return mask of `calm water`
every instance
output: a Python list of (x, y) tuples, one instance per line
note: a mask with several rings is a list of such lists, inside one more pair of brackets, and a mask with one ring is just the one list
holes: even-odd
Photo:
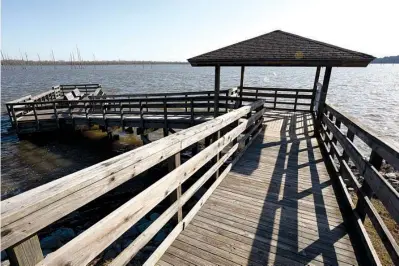
[[(2, 113), (1, 120), (1, 130), (2, 196), (6, 197), (65, 175), (110, 157), (117, 153), (120, 147), (98, 139), (102, 136), (94, 136), (94, 138), (78, 137), (72, 140), (56, 137), (49, 137), (44, 140), (19, 141), (14, 133), (8, 131), (9, 126), (8, 117), (3, 114), (5, 102), (30, 94), (34, 95), (51, 88), (51, 85), (79, 83), (100, 83), (108, 93), (139, 93), (185, 91), (212, 90), (214, 82), (214, 73), (212, 68), (194, 68), (188, 65), (154, 65), (150, 66), (88, 66), (83, 69), (72, 69), (68, 66), (44, 67), (31, 66), (26, 69), (18, 67), (2, 69), (1, 78)], [(375, 130), (379, 134), (399, 143), (399, 65), (372, 65), (366, 68), (333, 68), (327, 100), (340, 110), (356, 118), (362, 123)], [(245, 86), (258, 86), (302, 88), (310, 89), (313, 85), (315, 68), (247, 68), (245, 75)], [(221, 88), (225, 89), (237, 86), (239, 81), (240, 68), (221, 68)]]

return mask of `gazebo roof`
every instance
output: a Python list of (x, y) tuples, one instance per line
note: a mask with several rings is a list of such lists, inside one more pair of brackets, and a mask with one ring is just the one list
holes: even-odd
[(321, 66), (344, 67), (366, 67), (375, 57), (370, 55), (346, 49), (293, 34), (279, 30), (278, 30), (250, 39), (210, 52), (188, 59), (189, 63), (193, 66), (295, 66)]

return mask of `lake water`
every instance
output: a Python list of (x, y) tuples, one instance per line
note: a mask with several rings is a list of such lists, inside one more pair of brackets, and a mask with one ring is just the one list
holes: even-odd
[[(2, 196), (7, 197), (86, 167), (115, 155), (120, 147), (94, 137), (81, 136), (72, 139), (50, 136), (44, 139), (20, 141), (13, 132), (7, 131), (10, 126), (7, 115), (4, 115), (4, 102), (30, 94), (34, 95), (49, 89), (55, 84), (100, 83), (107, 93), (144, 93), (212, 90), (214, 85), (214, 70), (210, 68), (195, 68), (188, 65), (147, 65), (143, 66), (121, 65), (119, 66), (86, 66), (82, 69), (72, 69), (68, 66), (42, 66), (30, 66), (25, 69), (7, 66), (2, 68), (1, 79), (1, 101), (2, 105), (1, 130)], [(371, 65), (366, 68), (333, 68), (327, 100), (340, 110), (356, 118), (365, 125), (375, 130), (379, 134), (399, 143), (399, 65)], [(312, 89), (316, 68), (278, 68), (274, 67), (264, 68), (246, 68), (244, 85), (249, 86), (302, 88)], [(239, 85), (240, 68), (221, 68), (221, 88), (226, 89)]]

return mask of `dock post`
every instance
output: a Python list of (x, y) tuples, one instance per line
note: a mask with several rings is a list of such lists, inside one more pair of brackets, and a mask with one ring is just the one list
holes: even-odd
[(323, 84), (320, 93), (320, 97), (318, 106), (316, 124), (315, 122), (316, 128), (316, 132), (315, 132), (318, 136), (320, 133), (320, 128), (321, 122), (323, 115), (323, 111), (326, 99), (331, 73), (332, 67), (326, 67), (324, 77)]
[[(215, 142), (220, 138), (221, 134), (221, 130), (220, 130), (215, 133), (214, 133), (213, 137), (213, 141), (211, 142)], [(217, 154), (213, 160), (213, 164), (217, 163), (219, 161), (220, 157), (220, 153), (217, 153)], [(219, 168), (215, 173), (215, 179), (218, 179), (219, 175)]]
[(243, 88), (244, 78), (245, 66), (241, 66), (241, 70), (240, 83), (240, 96), (239, 107), (243, 106), (242, 105), (242, 100)]
[(219, 102), (220, 84), (220, 66), (215, 66), (215, 86), (214, 103), (214, 117), (217, 117), (219, 114)]
[(11, 265), (20, 266), (32, 266), (38, 263), (43, 259), (43, 255), (40, 244), (39, 239), (37, 235), (34, 235), (29, 238), (24, 240), (17, 244), (7, 249), (6, 252), (10, 260)]
[(320, 72), (321, 68), (319, 65), (316, 70), (315, 78), (314, 83), (312, 94), (312, 97), (310, 107), (310, 112), (313, 113), (315, 97), (316, 97), (317, 85), (317, 84), (319, 81)]
[[(168, 168), (169, 172), (170, 172), (175, 169), (181, 165), (181, 158), (180, 151), (173, 156), (170, 157), (168, 161)], [(175, 191), (173, 191), (170, 195), (170, 202), (172, 205), (175, 201), (179, 201), (182, 193), (181, 186), (181, 184), (179, 184)], [(182, 206), (179, 206), (178, 211), (176, 216), (174, 216), (174, 220), (178, 223), (182, 221), (183, 215), (182, 210)]]

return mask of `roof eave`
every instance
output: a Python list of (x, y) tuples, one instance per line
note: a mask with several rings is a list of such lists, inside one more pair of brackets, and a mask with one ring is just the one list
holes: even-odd
[(367, 67), (368, 65), (374, 58), (369, 59), (355, 60), (211, 60), (196, 60), (188, 59), (188, 62), (193, 66), (197, 67), (206, 66), (210, 67), (211, 66), (280, 66), (303, 67), (315, 67), (319, 66), (344, 67)]

